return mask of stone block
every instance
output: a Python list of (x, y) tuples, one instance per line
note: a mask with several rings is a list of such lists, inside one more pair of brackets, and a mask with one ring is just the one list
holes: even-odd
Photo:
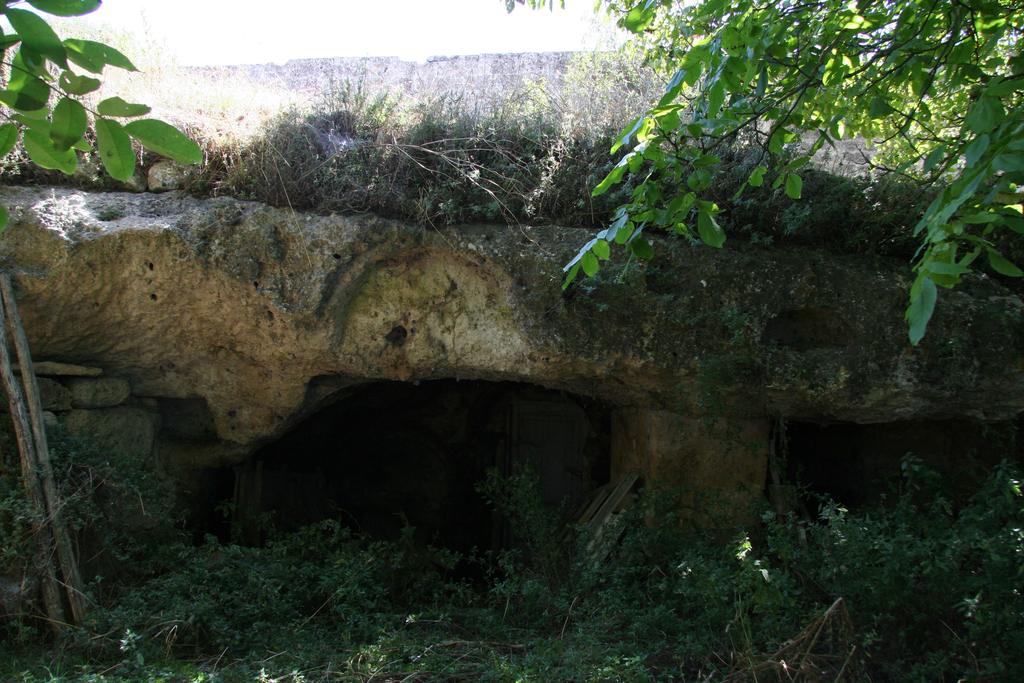
[(87, 441), (100, 448), (131, 457), (148, 458), (153, 455), (155, 439), (159, 424), (158, 413), (140, 408), (123, 406), (112, 408), (91, 410), (79, 409), (72, 410), (63, 417), (64, 426), (72, 436)]
[(130, 394), (130, 385), (126, 380), (118, 378), (109, 377), (105, 378), (81, 378), (71, 379), (66, 382), (71, 395), (72, 404), (76, 408), (101, 408), (117, 406), (125, 402)]
[(40, 399), (44, 410), (51, 411), (61, 411), (70, 410), (72, 406), (72, 393), (64, 386), (55, 380), (43, 377), (38, 377), (37, 380), (40, 392)]
[(188, 177), (188, 169), (170, 160), (163, 160), (155, 163), (150, 167), (147, 176), (147, 184), (149, 192), (162, 192), (180, 189)]
[(665, 411), (634, 409), (624, 409), (613, 412), (611, 458), (613, 479), (631, 471), (639, 471), (648, 487), (676, 489), (680, 495), (682, 521), (704, 528), (721, 528), (752, 521), (756, 505), (763, 497), (768, 463), (769, 423), (767, 419), (732, 419), (720, 418), (713, 420), (683, 416)]
[[(101, 375), (103, 371), (99, 368), (83, 366), (74, 364), (49, 361), (42, 361), (33, 363), (33, 368), (37, 376), (96, 377)], [(20, 374), (20, 367), (15, 366), (15, 371)]]

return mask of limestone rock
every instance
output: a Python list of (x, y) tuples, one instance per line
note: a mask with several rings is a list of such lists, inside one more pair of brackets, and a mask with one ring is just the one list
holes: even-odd
[(140, 171), (136, 170), (136, 172), (127, 180), (120, 184), (128, 191), (136, 193), (142, 193), (147, 191), (147, 178)]
[(67, 385), (70, 392), (72, 405), (76, 408), (101, 408), (117, 406), (125, 402), (130, 394), (130, 385), (125, 379), (112, 377), (104, 377), (100, 378), (79, 378), (67, 380)]
[[(73, 364), (50, 361), (41, 361), (33, 363), (33, 368), (36, 375), (40, 377), (97, 377), (103, 374), (103, 369)], [(16, 372), (20, 373), (20, 367), (15, 366)]]
[(769, 424), (767, 419), (715, 420), (679, 416), (666, 411), (628, 409), (614, 412), (612, 422), (611, 472), (613, 480), (631, 471), (639, 472), (646, 483), (677, 489), (682, 499), (681, 520), (704, 527), (729, 526), (755, 519), (755, 504), (762, 499), (768, 463), (768, 442)]
[(16, 619), (20, 618), (33, 599), (37, 585), (37, 581), (28, 575), (22, 576), (0, 574), (0, 623), (10, 619)]
[(70, 391), (64, 386), (55, 380), (44, 377), (38, 377), (37, 380), (40, 392), (41, 403), (44, 410), (53, 411), (60, 411), (69, 410), (72, 406), (72, 396)]
[(160, 417), (156, 413), (139, 408), (121, 407), (91, 410), (79, 409), (72, 410), (62, 418), (63, 425), (72, 436), (85, 440), (98, 447), (126, 456), (147, 459), (152, 456)]
[(169, 160), (162, 160), (153, 164), (149, 169), (147, 175), (147, 184), (149, 192), (162, 192), (181, 189), (188, 175), (188, 170), (181, 165)]
[[(447, 378), (524, 382), (601, 399), (615, 407), (671, 411), (690, 418), (716, 416), (732, 421), (772, 418), (866, 423), (950, 418), (1012, 419), (1024, 410), (1024, 305), (1016, 294), (982, 275), (941, 296), (924, 343), (910, 348), (903, 319), (909, 275), (906, 265), (793, 247), (780, 250), (736, 244), (720, 251), (659, 237), (656, 260), (619, 273), (562, 294), (562, 265), (592, 236), (589, 230), (558, 227), (459, 226), (436, 231), (376, 217), (307, 215), (227, 198), (203, 200), (172, 193), (133, 195), (125, 193), (91, 194), (60, 188), (5, 188), (0, 199), (11, 208), (12, 222), (0, 238), (0, 265), (14, 269), (25, 326), (34, 352), (43, 357), (80, 360), (129, 381), (136, 395), (183, 401), (203, 408), (172, 437), (231, 443), (241, 455), (287, 430), (322, 403), (313, 385), (327, 376), (346, 386), (381, 380), (415, 381)], [(108, 409), (112, 415), (135, 415), (134, 408)], [(135, 416), (135, 439), (148, 440)], [(120, 219), (101, 220), (115, 206)]]

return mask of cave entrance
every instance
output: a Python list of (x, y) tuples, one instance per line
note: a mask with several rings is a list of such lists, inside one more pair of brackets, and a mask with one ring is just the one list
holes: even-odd
[(989, 471), (1003, 458), (1020, 458), (1017, 424), (1010, 422), (985, 423), (968, 420), (946, 419), (866, 424), (843, 422), (820, 423), (791, 421), (785, 426), (785, 473), (787, 480), (800, 483), (805, 489), (809, 505), (816, 504), (816, 494), (823, 494), (848, 507), (855, 508), (875, 503), (898, 489), (904, 462), (910, 457), (915, 459), (940, 476), (933, 484), (934, 490), (955, 500), (976, 489)]
[(538, 472), (543, 503), (553, 507), (576, 504), (593, 488), (609, 481), (609, 409), (588, 399), (530, 385), (501, 382), (439, 380), (419, 383), (381, 382), (339, 392), (335, 400), (236, 467), (224, 479), (236, 532), (246, 544), (260, 544), (267, 521), (279, 530), (291, 530), (323, 519), (336, 519), (363, 535), (392, 540), (411, 527), (418, 542), (463, 551), (501, 547), (508, 542), (508, 528), (495, 518), (477, 487), (491, 467), (507, 475), (518, 465), (530, 464)]

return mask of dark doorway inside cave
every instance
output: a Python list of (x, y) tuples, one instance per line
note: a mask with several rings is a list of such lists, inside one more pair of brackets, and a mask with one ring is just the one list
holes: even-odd
[(948, 419), (944, 420), (922, 420), (867, 424), (844, 422), (821, 423), (790, 421), (785, 424), (785, 445), (783, 457), (784, 478), (801, 486), (808, 509), (814, 509), (822, 495), (851, 508), (877, 503), (898, 491), (903, 477), (903, 463), (920, 463), (938, 476), (931, 484), (931, 490), (955, 500), (976, 489), (991, 469), (1002, 459), (1021, 460), (1018, 426), (1012, 422), (988, 423)]
[(216, 533), (250, 544), (264, 542), (268, 525), (285, 532), (323, 519), (336, 519), (361, 534), (380, 539), (396, 539), (404, 532), (413, 534), (417, 542), (463, 551), (501, 547), (508, 541), (508, 527), (495, 517), (477, 487), (491, 467), (505, 475), (526, 464), (537, 471), (543, 503), (555, 511), (575, 506), (591, 489), (608, 481), (610, 419), (607, 407), (586, 398), (523, 384), (503, 382), (439, 380), (419, 383), (380, 382), (339, 391), (328, 404), (239, 465), (220, 471), (220, 497), (230, 513)]

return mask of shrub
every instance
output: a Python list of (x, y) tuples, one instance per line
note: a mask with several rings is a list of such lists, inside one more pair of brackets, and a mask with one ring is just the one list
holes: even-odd
[[(954, 502), (940, 495), (937, 476), (918, 461), (906, 459), (900, 486), (871, 509), (847, 510), (824, 497), (814, 520), (765, 512), (762, 524), (728, 533), (687, 533), (677, 524), (678, 499), (673, 491), (649, 491), (623, 513), (624, 535), (608, 557), (596, 564), (583, 551), (585, 536), (572, 543), (552, 510), (541, 503), (535, 475), (524, 469), (504, 478), (492, 473), (480, 487), (498, 511), (507, 514), (518, 541), (503, 551), (470, 558), (416, 545), (411, 528), (401, 539), (387, 542), (361, 538), (331, 519), (289, 534), (273, 534), (265, 547), (246, 547), (209, 538), (197, 546), (185, 541), (172, 525), (126, 526), (113, 545), (124, 566), (93, 586), (94, 607), (86, 628), (69, 633), (57, 650), (41, 650), (21, 633), (13, 659), (0, 663), (0, 678), (27, 680), (370, 680), (714, 680), (751, 675), (841, 597), (850, 615), (842, 646), (857, 645), (854, 658), (848, 649), (834, 649), (828, 681), (842, 673), (846, 680), (1013, 680), (1015, 663), (1024, 655), (1024, 598), (1019, 594), (1024, 565), (1024, 505), (1017, 469), (1007, 463), (993, 470), (973, 496)], [(126, 483), (146, 476), (125, 463), (108, 470), (104, 456), (81, 445), (59, 446), (62, 478), (80, 532), (119, 525), (120, 505), (104, 503), (103, 489), (146, 493)], [(6, 503), (0, 509), (5, 533), (21, 524)], [(77, 473), (102, 473), (103, 486), (83, 488)], [(461, 565), (483, 568), (475, 584), (457, 571)]]

